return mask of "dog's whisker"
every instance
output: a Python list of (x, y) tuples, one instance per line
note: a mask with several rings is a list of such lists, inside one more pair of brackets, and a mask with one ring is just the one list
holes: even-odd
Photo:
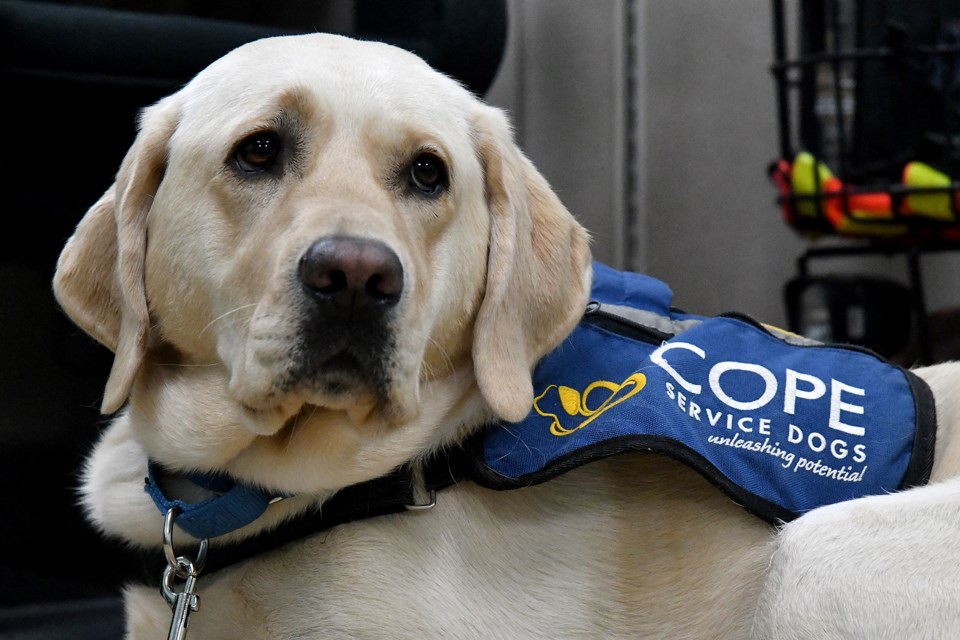
[(250, 303), (233, 309), (224, 313), (210, 321), (209, 323), (202, 328), (198, 335), (202, 336), (211, 326), (228, 316), (248, 308), (257, 306), (257, 303)]
[[(434, 346), (442, 359), (442, 363), (447, 371), (455, 369), (453, 361), (447, 352), (431, 335), (427, 337), (428, 344)], [(434, 368), (427, 362), (425, 361), (421, 364), (426, 378), (433, 378), (435, 374)]]
[(317, 405), (310, 405), (310, 410), (307, 415), (301, 414), (294, 417), (290, 424), (289, 431), (283, 447), (288, 450), (292, 447), (293, 437), (294, 433), (299, 425), (303, 424), (311, 420), (318, 410)]
[(427, 362), (421, 363), (422, 379), (432, 379), (434, 376), (434, 368)]
[(195, 368), (215, 367), (221, 364), (216, 362), (208, 363), (187, 364), (179, 363), (165, 363), (161, 362), (159, 363), (151, 363), (155, 366), (166, 367)]

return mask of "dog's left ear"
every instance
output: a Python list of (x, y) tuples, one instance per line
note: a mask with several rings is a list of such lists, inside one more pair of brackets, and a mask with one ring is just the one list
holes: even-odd
[(144, 110), (138, 136), (122, 162), (115, 182), (88, 211), (61, 252), (53, 282), (54, 293), (62, 308), (79, 327), (116, 353), (106, 386), (101, 411), (106, 414), (117, 411), (126, 400), (145, 353), (149, 334), (149, 319), (144, 282), (147, 215), (165, 169), (167, 144), (176, 126), (176, 111), (168, 99)]
[(489, 252), (485, 294), (479, 310), (474, 332), (473, 356), (476, 378), (483, 397), (497, 416), (507, 421), (519, 421), (528, 415), (533, 402), (531, 374), (534, 365), (569, 334), (584, 313), (591, 281), (591, 258), (588, 233), (562, 204), (543, 177), (517, 147), (505, 115), (497, 109), (487, 107), (475, 120), (474, 133), (485, 176), (486, 195), (490, 218)]

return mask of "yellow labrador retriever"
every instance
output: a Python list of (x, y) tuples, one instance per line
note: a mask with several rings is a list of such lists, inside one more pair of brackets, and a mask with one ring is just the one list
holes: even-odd
[[(492, 419), (519, 420), (532, 406), (531, 367), (571, 331), (586, 305), (591, 275), (588, 236), (515, 145), (505, 116), (411, 54), (392, 47), (327, 35), (266, 39), (237, 49), (203, 71), (181, 91), (144, 110), (138, 136), (109, 190), (89, 211), (62, 253), (54, 283), (58, 299), (73, 321), (116, 353), (103, 400), (104, 413), (119, 412), (88, 460), (82, 497), (89, 516), (103, 531), (163, 557), (164, 517), (143, 490), (149, 461), (170, 472), (220, 472), (283, 496), (261, 516), (212, 542), (209, 555), (317, 508), (345, 487), (377, 478), (406, 463), (415, 469), (433, 453), (454, 446)], [(960, 507), (948, 484), (842, 505), (821, 517), (796, 520), (782, 535), (736, 506), (699, 475), (664, 456), (637, 453), (585, 466), (545, 485), (503, 493), (462, 482), (444, 491), (432, 510), (366, 519), (277, 547), (196, 579), (202, 607), (192, 600), (166, 602), (154, 586), (130, 586), (125, 590), (130, 638), (159, 638), (171, 627), (171, 607), (189, 611), (189, 638), (689, 638), (884, 637), (883, 633), (851, 634), (850, 628), (924, 629), (941, 638), (960, 628), (957, 605), (926, 625), (932, 602), (959, 597)], [(927, 374), (942, 404), (935, 479), (957, 469), (951, 390), (960, 385), (951, 365)], [(191, 549), (194, 541), (178, 528), (168, 548)], [(171, 492), (204, 492), (171, 479)]]

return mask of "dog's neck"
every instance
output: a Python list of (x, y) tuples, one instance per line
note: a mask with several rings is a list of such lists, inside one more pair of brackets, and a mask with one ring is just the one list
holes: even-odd
[[(303, 538), (349, 522), (411, 510), (418, 511), (433, 508), (436, 498), (436, 492), (468, 476), (467, 459), (459, 449), (437, 454), (428, 462), (405, 465), (384, 476), (344, 488), (322, 503), (322, 508), (304, 511), (273, 527), (264, 527), (260, 521), (268, 508), (287, 500), (223, 476), (169, 474), (151, 463), (147, 480), (147, 491), (160, 512), (197, 539), (216, 537), (220, 540), (235, 538), (244, 529), (258, 531), (229, 543), (219, 542), (207, 556), (204, 571), (208, 574)], [(164, 571), (164, 556), (152, 550), (144, 558), (145, 574), (140, 578), (154, 583)]]
[[(418, 468), (438, 452), (456, 445), (487, 422), (490, 414), (478, 392), (469, 366), (442, 380), (433, 381), (421, 394), (422, 411), (416, 422), (401, 429), (384, 429), (365, 438), (353, 438), (360, 443), (339, 452), (316, 446), (306, 440), (280, 447), (268, 437), (256, 436), (241, 426), (228, 402), (210, 403), (209, 398), (223, 398), (211, 392), (224, 388), (223, 371), (215, 367), (195, 368), (152, 367), (141, 384), (151, 384), (152, 395), (134, 392), (128, 407), (111, 425), (89, 459), (83, 484), (84, 504), (91, 520), (106, 532), (141, 547), (156, 548), (164, 517), (143, 490), (149, 459), (178, 474), (189, 471), (224, 472), (243, 483), (264, 488), (273, 495), (291, 496), (272, 506), (257, 520), (221, 538), (227, 544), (276, 527), (282, 522), (326, 504), (330, 497), (347, 487), (385, 476), (399, 467)], [(326, 424), (306, 425), (301, 436), (329, 437), (331, 430), (349, 431), (347, 425)]]

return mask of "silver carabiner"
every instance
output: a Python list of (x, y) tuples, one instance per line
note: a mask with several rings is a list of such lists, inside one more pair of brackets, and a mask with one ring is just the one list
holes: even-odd
[[(173, 531), (174, 521), (181, 511), (177, 507), (172, 507), (165, 513), (163, 532), (163, 547), (168, 566), (174, 568), (177, 572), (178, 577), (186, 579), (187, 575), (180, 568), (180, 557), (175, 552), (173, 544)], [(195, 569), (195, 573), (198, 574), (204, 569), (208, 546), (208, 539), (201, 539), (196, 559), (192, 561), (192, 565)]]
[[(170, 508), (165, 515), (163, 533), (163, 547), (168, 564), (163, 573), (161, 584), (161, 593), (172, 610), (172, 616), (168, 634), (168, 640), (185, 640), (190, 614), (199, 610), (200, 598), (197, 592), (197, 578), (205, 563), (208, 544), (207, 539), (201, 540), (196, 560), (192, 560), (185, 556), (177, 556), (173, 544), (173, 524), (180, 510), (176, 508)], [(182, 591), (175, 591), (175, 581), (178, 578), (185, 580)]]

